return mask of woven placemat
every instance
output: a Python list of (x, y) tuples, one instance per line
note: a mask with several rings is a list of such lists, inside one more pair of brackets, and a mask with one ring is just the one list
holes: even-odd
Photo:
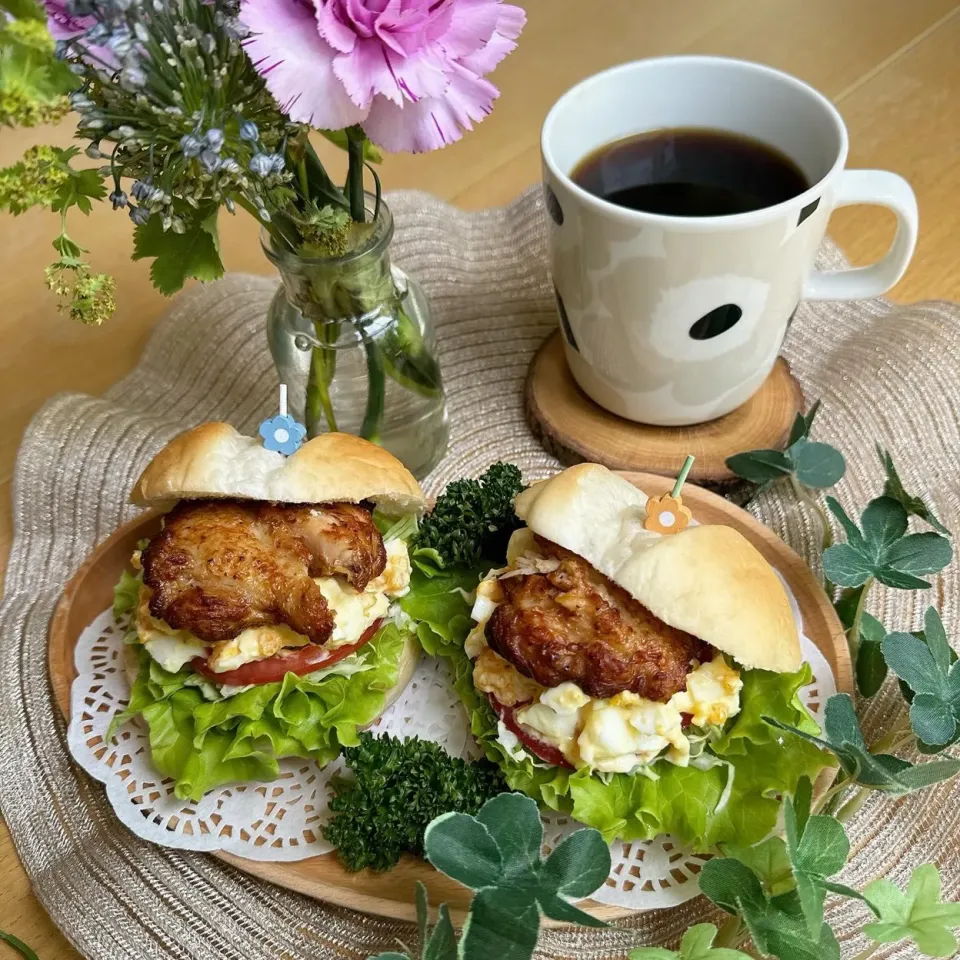
[[(260, 277), (236, 276), (182, 295), (156, 329), (136, 370), (102, 397), (57, 395), (37, 414), (25, 435), (15, 470), (15, 531), (0, 616), (0, 806), (39, 898), (68, 938), (88, 960), (249, 960), (358, 958), (416, 938), (410, 926), (335, 908), (257, 881), (207, 856), (154, 847), (139, 840), (116, 823), (101, 786), (76, 769), (66, 751), (63, 725), (51, 700), (45, 666), (46, 626), (64, 583), (94, 545), (132, 513), (124, 494), (151, 455), (176, 432), (207, 419), (228, 419), (246, 433), (274, 409), (277, 380), (266, 347), (263, 318), (276, 281)], [(394, 194), (390, 200), (398, 225), (394, 257), (424, 285), (435, 310), (451, 418), (452, 448), (424, 486), (434, 495), (452, 478), (476, 474), (498, 457), (516, 462), (530, 481), (557, 469), (523, 424), (522, 387), (530, 355), (556, 325), (539, 189), (531, 190), (507, 208), (468, 215), (421, 193)], [(872, 447), (877, 438), (892, 449), (907, 487), (930, 497), (947, 526), (960, 529), (960, 305), (934, 302), (904, 307), (877, 300), (848, 304), (803, 304), (783, 349), (807, 396), (825, 402), (815, 433), (845, 451), (849, 467), (838, 496), (859, 507), (879, 491), (882, 476)], [(960, 897), (960, 784), (949, 784), (901, 802), (872, 799), (851, 826), (852, 862), (842, 880), (857, 887), (881, 874), (903, 883), (914, 864), (939, 861), (948, 898)], [(671, 943), (709, 909), (702, 899), (673, 910), (638, 916), (609, 931), (568, 930), (543, 934), (538, 957), (614, 959), (640, 943)], [(957, 627), (960, 564), (953, 564), (927, 593), (878, 592), (874, 612), (900, 629), (916, 628), (929, 601), (938, 603), (949, 631)], [(819, 537), (810, 517), (766, 494), (750, 510), (810, 560)], [(867, 730), (889, 722), (896, 700), (887, 690), (865, 710)], [(842, 940), (863, 920), (857, 906), (834, 907), (827, 914)], [(839, 265), (840, 254), (829, 244), (820, 252), (821, 267)], [(909, 947), (882, 950), (877, 957), (910, 957)]]

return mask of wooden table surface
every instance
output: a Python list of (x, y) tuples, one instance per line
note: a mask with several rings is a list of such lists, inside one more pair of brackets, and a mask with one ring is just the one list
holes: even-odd
[[(800, 76), (835, 100), (847, 122), (851, 137), (850, 166), (888, 168), (908, 177), (918, 194), (921, 216), (920, 241), (913, 264), (892, 295), (899, 300), (960, 299), (960, 226), (957, 215), (960, 180), (960, 3), (953, 0), (598, 0), (526, 0), (529, 21), (517, 51), (502, 63), (493, 78), (503, 93), (491, 117), (458, 144), (430, 155), (388, 157), (381, 172), (386, 188), (421, 188), (469, 210), (502, 204), (539, 178), (538, 135), (540, 122), (553, 101), (574, 82), (613, 63), (671, 53), (712, 53), (762, 61)], [(70, 234), (90, 249), (94, 266), (117, 277), (119, 310), (106, 327), (86, 329), (59, 315), (42, 282), (56, 228), (52, 214), (32, 213), (0, 223), (4, 268), (0, 273), (0, 410), (0, 564), (8, 552), (11, 535), (10, 484), (16, 451), (26, 422), (50, 395), (61, 390), (100, 393), (132, 368), (165, 301), (148, 283), (147, 264), (130, 262), (130, 222), (104, 205), (85, 222), (75, 222)], [(6, 828), (0, 829), (0, 927), (26, 940), (44, 960), (72, 960), (78, 956), (35, 899)], [(854, 262), (867, 262), (881, 256), (892, 236), (892, 216), (863, 206), (838, 212), (830, 230)], [(228, 269), (267, 273), (252, 220), (221, 220), (224, 259)], [(68, 143), (72, 129), (67, 121), (55, 129), (3, 132), (0, 142), (0, 165), (11, 163), (33, 142)]]

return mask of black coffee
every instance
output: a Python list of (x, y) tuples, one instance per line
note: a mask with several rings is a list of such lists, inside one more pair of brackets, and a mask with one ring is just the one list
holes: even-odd
[(791, 159), (775, 148), (753, 138), (711, 129), (683, 128), (656, 130), (625, 138), (599, 148), (580, 162), (572, 173), (572, 179), (589, 192), (612, 203), (639, 211), (685, 217), (723, 216), (751, 211), (774, 205), (798, 195), (810, 187), (805, 176)]

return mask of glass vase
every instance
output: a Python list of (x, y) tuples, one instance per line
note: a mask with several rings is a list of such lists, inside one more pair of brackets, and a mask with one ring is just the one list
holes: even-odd
[(367, 194), (369, 223), (355, 227), (363, 234), (356, 248), (343, 256), (308, 258), (277, 249), (269, 234), (263, 236), (264, 251), (283, 279), (267, 313), (268, 342), (281, 382), (287, 383), (289, 412), (305, 424), (309, 438), (328, 431), (350, 432), (380, 444), (400, 459), (420, 479), (441, 459), (448, 441), (447, 415), (429, 303), (420, 286), (389, 261), (394, 222), (386, 204)]

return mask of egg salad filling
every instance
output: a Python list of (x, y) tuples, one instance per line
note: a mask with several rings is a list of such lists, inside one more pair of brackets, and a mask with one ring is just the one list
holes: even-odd
[[(210, 669), (216, 673), (226, 673), (254, 661), (268, 658), (283, 649), (304, 646), (310, 641), (285, 625), (273, 625), (248, 628), (230, 640), (208, 645), (186, 630), (176, 630), (163, 621), (152, 616), (149, 609), (150, 589), (141, 584), (135, 619), (136, 634), (151, 656), (165, 670), (175, 673), (196, 657), (206, 657)], [(407, 546), (404, 540), (397, 538), (385, 541), (386, 563), (384, 571), (360, 592), (338, 577), (319, 578), (315, 580), (334, 615), (334, 630), (324, 646), (331, 651), (357, 642), (371, 624), (392, 614), (393, 602), (406, 594), (410, 588), (411, 566)], [(135, 569), (140, 569), (139, 555), (135, 554), (132, 561)]]
[[(479, 584), (471, 616), (476, 623), (465, 641), (465, 650), (474, 662), (473, 677), (475, 689), (491, 695), (505, 707), (515, 707), (514, 718), (521, 729), (535, 739), (557, 748), (572, 766), (603, 774), (639, 772), (662, 758), (684, 768), (697, 760), (706, 740), (740, 710), (740, 692), (744, 684), (737, 670), (719, 653), (705, 664), (694, 661), (684, 690), (673, 695), (667, 703), (653, 702), (627, 690), (607, 699), (591, 698), (570, 681), (548, 689), (523, 675), (486, 645), (485, 625), (504, 596), (497, 580), (513, 571), (494, 570)], [(498, 740), (516, 760), (523, 747), (521, 741), (501, 720), (498, 725)], [(525, 554), (520, 567), (536, 562)]]

